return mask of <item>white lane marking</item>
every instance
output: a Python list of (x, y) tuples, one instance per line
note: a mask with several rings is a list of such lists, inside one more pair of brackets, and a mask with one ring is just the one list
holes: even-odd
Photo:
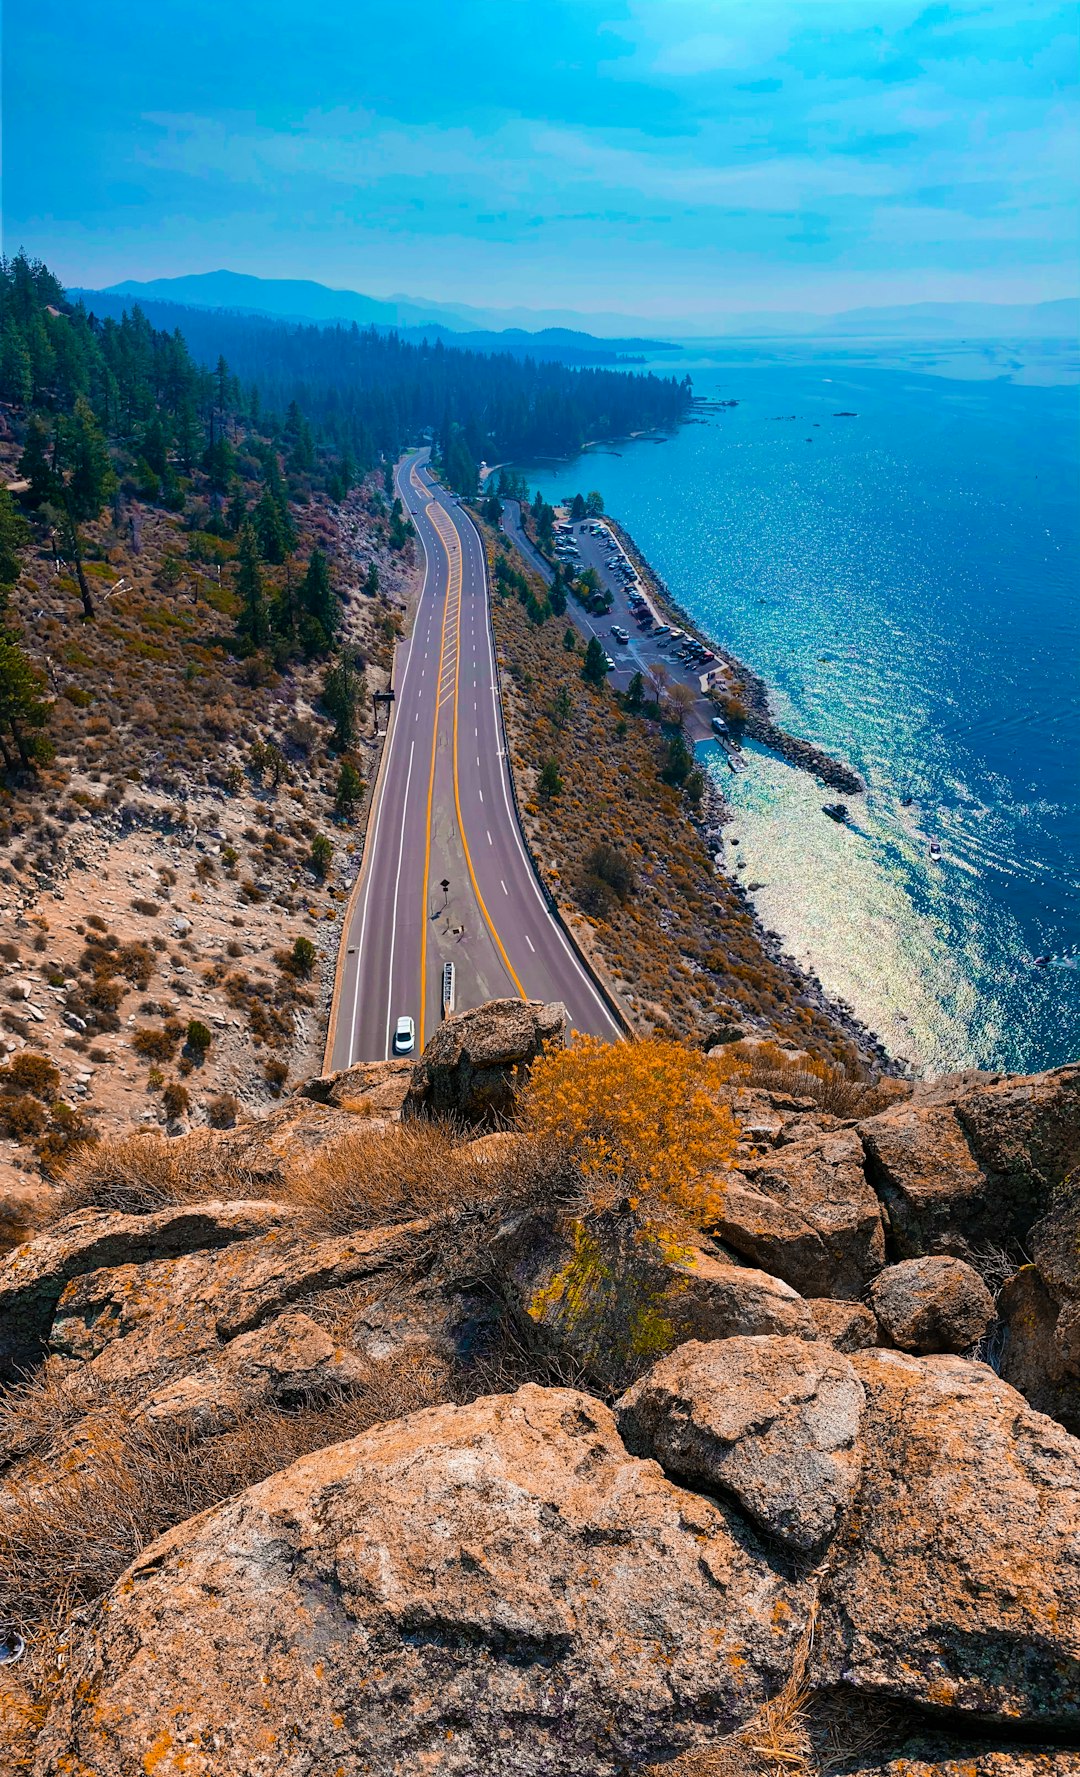
[(408, 811), (408, 795), (412, 772), (415, 748), (415, 742), (410, 745), (410, 756), (404, 795), (400, 836), (398, 864), (395, 882), (391, 937), (387, 982), (387, 1016), (385, 1046), (387, 1059), (390, 1052), (390, 1028), (392, 1013), (393, 969), (399, 896), (403, 857), (405, 831)]
[[(522, 866), (542, 911), (546, 926), (554, 931), (574, 971), (588, 992), (589, 997), (599, 1010), (605, 1022), (619, 1041), (624, 1035), (569, 941), (561, 926), (551, 915), (545, 902), (527, 854), (516, 817), (512, 812), (509, 793), (509, 767), (505, 763), (500, 772), (505, 810), (521, 860)], [(496, 732), (502, 735), (496, 685), (496, 672), (491, 627), (490, 622), (485, 625), (487, 654), (491, 676), (490, 689)], [(505, 752), (500, 745), (498, 756), (505, 761)]]
[(508, 895), (508, 891), (504, 880), (500, 879), (501, 886), (503, 891), (504, 895)]
[(482, 790), (480, 790), (478, 785), (478, 791), (481, 803), (483, 803), (484, 799)]
[[(370, 888), (382, 811), (384, 804), (384, 795), (380, 793), (379, 802), (371, 832), (370, 855), (365, 844), (361, 865), (362, 870), (367, 864), (363, 895), (364, 904), (357, 950), (356, 978), (349, 1032), (349, 1043), (346, 1065), (351, 1065), (356, 1041), (356, 1020), (364, 938), (370, 901)], [(424, 554), (424, 579), (416, 613), (416, 623), (419, 624), (421, 613), (429, 602), (429, 589), (431, 581), (429, 552), (421, 530), (419, 534)], [(403, 702), (413, 661), (413, 649), (410, 643), (399, 691), (399, 702)], [(395, 721), (387, 748), (383, 787), (388, 783), (394, 744), (398, 731), (398, 725)]]
[(486, 833), (487, 839), (489, 846), (492, 845), (492, 837), (489, 829), (485, 829)]
[(529, 946), (530, 950), (535, 954), (535, 948), (528, 934), (524, 934), (526, 942)]

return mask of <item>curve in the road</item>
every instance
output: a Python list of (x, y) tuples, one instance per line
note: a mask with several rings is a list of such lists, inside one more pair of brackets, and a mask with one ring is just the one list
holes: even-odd
[[(360, 874), (346, 918), (327, 1065), (335, 1069), (390, 1054), (396, 1017), (413, 1016), (420, 1045), (441, 1016), (441, 962), (457, 964), (458, 1009), (510, 993), (566, 1003), (571, 1027), (616, 1039), (623, 1034), (621, 1025), (545, 899), (524, 845), (511, 795), (489, 608), (485, 551), (480, 534), (466, 514), (422, 474), (422, 452), (398, 466), (398, 486), (412, 513), (424, 556), (424, 582), (394, 706)], [(447, 884), (441, 905), (432, 906), (432, 880)]]

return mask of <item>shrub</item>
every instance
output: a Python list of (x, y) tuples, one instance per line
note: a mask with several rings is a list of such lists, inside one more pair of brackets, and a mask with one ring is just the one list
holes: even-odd
[(209, 1101), (206, 1108), (207, 1120), (211, 1127), (218, 1129), (230, 1128), (235, 1125), (240, 1109), (239, 1102), (233, 1094), (221, 1094)]
[(316, 947), (307, 937), (298, 936), (290, 951), (283, 950), (276, 953), (275, 960), (283, 971), (302, 979), (310, 979), (318, 953)]
[(15, 1055), (0, 1077), (0, 1084), (6, 1090), (12, 1087), (47, 1101), (53, 1098), (60, 1083), (60, 1073), (56, 1066), (47, 1056), (31, 1050), (26, 1050)]
[(0, 1098), (0, 1131), (9, 1138), (23, 1142), (40, 1134), (46, 1126), (47, 1112), (38, 1099), (27, 1094)]
[(271, 1057), (266, 1062), (264, 1068), (264, 1075), (275, 1096), (280, 1096), (288, 1077), (289, 1070), (286, 1063), (275, 1057)]
[(175, 1035), (165, 1029), (150, 1027), (139, 1027), (133, 1032), (132, 1046), (137, 1054), (146, 1059), (157, 1062), (170, 1061), (175, 1055), (179, 1039), (179, 1032)]
[(185, 1043), (188, 1050), (198, 1058), (204, 1057), (212, 1043), (213, 1037), (212, 1032), (206, 1024), (194, 1018), (187, 1024)]
[(554, 1143), (567, 1151), (583, 1177), (592, 1210), (600, 1210), (623, 1198), (663, 1222), (672, 1219), (700, 1227), (707, 1221), (714, 1197), (710, 1180), (730, 1159), (737, 1137), (730, 1110), (718, 1100), (722, 1083), (718, 1068), (704, 1055), (657, 1037), (617, 1046), (579, 1035), (568, 1049), (543, 1054), (534, 1065), (520, 1101), (522, 1127), (537, 1139)]
[(634, 893), (636, 882), (633, 866), (621, 852), (609, 844), (601, 843), (592, 848), (586, 856), (584, 863), (584, 870), (586, 874), (597, 878), (608, 885), (620, 902), (624, 902)]
[(147, 917), (155, 917), (160, 911), (159, 903), (143, 898), (134, 898), (131, 903), (132, 911)]
[(163, 1103), (166, 1114), (170, 1121), (179, 1118), (190, 1107), (191, 1099), (187, 1088), (177, 1081), (171, 1081), (164, 1087), (163, 1098)]

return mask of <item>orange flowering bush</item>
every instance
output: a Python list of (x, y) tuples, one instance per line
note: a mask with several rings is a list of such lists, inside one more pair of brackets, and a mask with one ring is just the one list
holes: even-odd
[(617, 1045), (578, 1035), (569, 1048), (544, 1054), (534, 1065), (519, 1108), (525, 1131), (568, 1152), (588, 1187), (592, 1209), (600, 1210), (625, 1197), (648, 1215), (685, 1221), (698, 1226), (708, 1220), (712, 1203), (711, 1177), (730, 1160), (738, 1134), (729, 1109), (719, 1101), (720, 1071), (704, 1054), (656, 1037)]

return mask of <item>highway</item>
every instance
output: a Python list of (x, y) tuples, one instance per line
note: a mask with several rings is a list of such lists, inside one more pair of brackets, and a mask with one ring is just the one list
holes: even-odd
[(418, 1054), (442, 1017), (442, 970), (448, 960), (455, 964), (457, 1010), (509, 995), (565, 1002), (570, 1028), (615, 1040), (624, 1032), (546, 901), (527, 856), (514, 809), (499, 708), (483, 546), (470, 517), (429, 477), (423, 450), (399, 464), (396, 484), (417, 529), (426, 574), (410, 638), (397, 649), (391, 722), (365, 841), (360, 875), (341, 938), (345, 949), (332, 1014), (328, 1064), (333, 1070), (391, 1055), (395, 1022), (402, 1014), (414, 1018)]

